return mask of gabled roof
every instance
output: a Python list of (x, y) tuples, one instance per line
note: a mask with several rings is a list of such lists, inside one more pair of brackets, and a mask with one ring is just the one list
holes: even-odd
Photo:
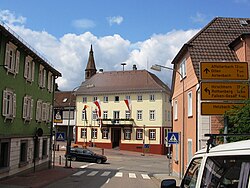
[(33, 48), (18, 35), (10, 28), (5, 24), (2, 22), (0, 22), (0, 31), (3, 32), (4, 35), (8, 37), (10, 41), (14, 43), (14, 44), (19, 46), (20, 48), (24, 48), (27, 53), (33, 57), (31, 58), (33, 58), (40, 63), (46, 68), (52, 72), (55, 76), (60, 77), (62, 76), (60, 72), (55, 69), (46, 58), (45, 58), (38, 52)]
[(75, 104), (76, 96), (70, 91), (55, 91), (54, 100), (54, 107), (57, 108), (69, 107), (73, 107), (77, 106)]
[(188, 51), (190, 55), (196, 75), (199, 79), (199, 66), (200, 62), (208, 61), (212, 61), (216, 62), (221, 61), (233, 61), (231, 62), (239, 61), (234, 51), (230, 46), (231, 43), (240, 36), (245, 33), (250, 33), (250, 18), (226, 18), (218, 17), (214, 19), (198, 33), (189, 41), (185, 44), (183, 46), (176, 56), (172, 62), (172, 64), (175, 64), (182, 59), (184, 54)]
[(117, 93), (121, 93), (144, 92), (169, 92), (170, 94), (170, 90), (167, 85), (162, 82), (158, 77), (151, 73), (145, 70), (132, 70), (130, 71), (114, 71), (98, 73), (93, 76), (89, 79), (83, 82), (80, 87), (76, 92), (77, 95), (83, 94), (85, 95), (100, 94)]

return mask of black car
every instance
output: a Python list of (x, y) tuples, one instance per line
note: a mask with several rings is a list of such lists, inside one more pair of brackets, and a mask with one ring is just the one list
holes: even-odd
[(67, 157), (68, 157), (69, 160), (76, 161), (94, 162), (99, 163), (97, 164), (104, 163), (107, 161), (107, 157), (102, 155), (97, 154), (90, 150), (89, 149), (79, 148), (75, 147), (77, 148), (70, 148), (70, 151)]

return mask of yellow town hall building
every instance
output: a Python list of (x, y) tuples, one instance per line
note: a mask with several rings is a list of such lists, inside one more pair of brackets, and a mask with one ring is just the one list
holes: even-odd
[(88, 63), (85, 72), (85, 80), (76, 92), (76, 143), (78, 144), (103, 148), (117, 148), (124, 150), (162, 154), (166, 153), (165, 137), (167, 136), (167, 131), (171, 129), (171, 113), (170, 90), (168, 86), (163, 83), (160, 79), (153, 74), (145, 70), (137, 70), (136, 65), (133, 66), (133, 70), (125, 71), (102, 71), (97, 73), (93, 53), (92, 46), (91, 46)]

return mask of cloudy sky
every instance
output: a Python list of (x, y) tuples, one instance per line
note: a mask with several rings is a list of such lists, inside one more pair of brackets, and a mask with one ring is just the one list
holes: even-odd
[(215, 17), (249, 17), (250, 4), (250, 0), (209, 0), (205, 1), (189, 0), (97, 0), (73, 0), (75, 1), (57, 0), (27, 0), (23, 1), (9, 0), (1, 0), (0, 5), (0, 21), (6, 24), (35, 49), (43, 55), (56, 69), (62, 73), (62, 77), (57, 80), (60, 90), (71, 90), (77, 86), (79, 86), (84, 79), (84, 72), (87, 62), (91, 43), (93, 45), (94, 55), (97, 69), (104, 69), (104, 71), (122, 70), (121, 63), (126, 63), (125, 70), (131, 70), (133, 65), (136, 64), (138, 69), (145, 69), (155, 74), (166, 83), (170, 86), (171, 82), (171, 70), (165, 70), (161, 72), (156, 72), (150, 69), (151, 65), (156, 64), (172, 67), (171, 62), (183, 44), (192, 38), (195, 34)]

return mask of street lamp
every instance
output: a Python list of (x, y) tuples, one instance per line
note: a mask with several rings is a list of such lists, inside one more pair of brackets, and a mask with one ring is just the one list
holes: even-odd
[[(66, 153), (65, 168), (70, 168), (71, 166), (72, 165), (68, 166), (68, 156), (70, 152), (71, 143), (70, 136), (69, 131), (70, 133), (70, 118), (71, 102), (71, 98), (74, 91), (80, 87), (81, 86), (78, 86), (74, 88), (70, 93), (69, 101), (68, 105), (69, 103), (68, 119), (67, 134), (67, 140)], [(66, 99), (65, 103), (67, 101)]]
[(184, 173), (184, 146), (185, 126), (184, 127), (185, 119), (184, 121), (185, 114), (185, 110), (184, 93), (184, 82), (183, 75), (177, 70), (170, 67), (162, 66), (163, 65), (154, 64), (156, 65), (152, 65), (151, 69), (157, 71), (161, 71), (161, 67), (162, 68), (166, 69), (171, 70), (179, 74), (181, 78), (182, 82), (182, 109), (183, 107), (182, 113), (183, 111), (182, 116), (182, 133), (181, 138), (182, 136), (181, 143), (181, 150), (182, 148), (181, 157), (182, 160), (181, 165), (181, 177), (183, 177)]

